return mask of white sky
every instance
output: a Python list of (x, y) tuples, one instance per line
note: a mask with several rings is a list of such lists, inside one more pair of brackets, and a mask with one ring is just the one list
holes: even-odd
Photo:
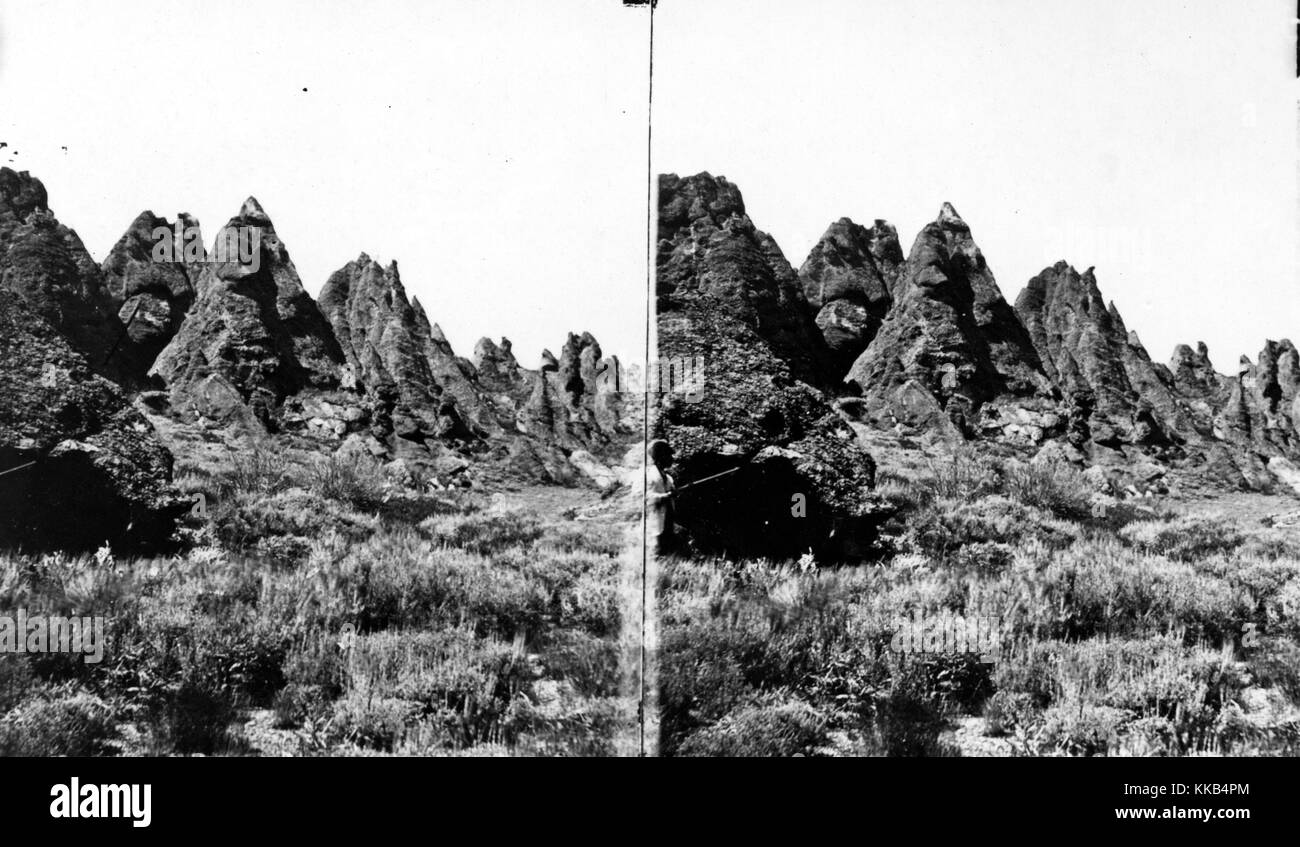
[(591, 330), (607, 351), (639, 358), (645, 329), (647, 9), (625, 9), (615, 0), (343, 2), (46, 2), (3, 0), (0, 4), (0, 141), (0, 163), (31, 172), (46, 184), (54, 211), (100, 262), (134, 217), (146, 208), (172, 219), (182, 209), (199, 217), (208, 242), (248, 195), (256, 196), (271, 216), (309, 292), (318, 293), (329, 274), (364, 251), (384, 263), (397, 259), (408, 294), (416, 294), (462, 356), (481, 335), (510, 337), (521, 362), (535, 367), (542, 347), (558, 351), (567, 331)]
[(1218, 370), (1232, 373), (1241, 352), (1255, 358), (1266, 337), (1300, 339), (1300, 299), (1297, 295), (1295, 5), (1289, 0), (1141, 0), (928, 0), (922, 3), (899, 0), (708, 0), (663, 0), (655, 14), (654, 151), (656, 172), (723, 174), (740, 186), (755, 225), (771, 233), (797, 268), (828, 224), (844, 215), (866, 224), (881, 216), (897, 225), (904, 252), (946, 199), (969, 223), (1007, 299), (1013, 301), (1030, 277), (1061, 257), (1080, 269), (1096, 264), (1099, 284), (1157, 360), (1167, 362), (1175, 343), (1205, 340)]

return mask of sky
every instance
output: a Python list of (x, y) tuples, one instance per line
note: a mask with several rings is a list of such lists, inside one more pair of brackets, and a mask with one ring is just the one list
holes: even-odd
[(880, 217), (896, 224), (904, 251), (949, 200), (967, 222), (1007, 298), (1012, 301), (1032, 276), (1059, 259), (1095, 271), (1102, 293), (1115, 304), (1156, 361), (1167, 362), (1176, 343), (1205, 341), (1218, 370), (1235, 373), (1239, 354), (1257, 355), (1266, 337), (1300, 339), (1300, 299), (1297, 295), (1297, 103), (1294, 2), (1270, 0), (1142, 0), (929, 0), (925, 3), (878, 0), (715, 0), (687, 3), (662, 0), (655, 15), (653, 165), (656, 172), (723, 174), (740, 187), (754, 225), (772, 234), (796, 269), (830, 223), (845, 215), (865, 225)]
[(523, 0), (399, 0), (174, 4), (5, 0), (0, 3), (0, 141), (0, 163), (40, 177), (59, 221), (75, 229), (98, 262), (145, 208), (171, 219), (182, 210), (198, 216), (208, 243), (248, 196), (256, 196), (272, 219), (308, 291), (316, 295), (330, 274), (363, 251), (383, 263), (396, 258), (408, 295), (416, 295), (462, 356), (480, 336), (509, 337), (522, 364), (535, 367), (543, 347), (558, 351), (568, 331), (592, 331), (607, 352), (640, 357), (645, 327), (648, 12), (605, 0), (540, 3)]

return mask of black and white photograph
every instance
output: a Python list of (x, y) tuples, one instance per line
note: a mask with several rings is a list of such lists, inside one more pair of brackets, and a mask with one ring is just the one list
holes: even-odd
[[(1100, 0), (554, 0), (224, 0), (174, 8), (139, 0), (0, 0), (0, 756), (29, 762), (21, 813), (54, 826), (185, 832), (181, 808), (238, 810), (260, 784), (315, 794), (327, 771), (277, 775), (261, 758), (857, 758), (865, 784), (896, 791), (918, 758), (1163, 760), (1022, 804), (1027, 817), (1073, 804), (1082, 825), (1144, 818), (1239, 828), (1267, 815), (1271, 784), (1243, 762), (1300, 755), (1300, 349), (1300, 7), (1281, 0)], [(974, 791), (1046, 790), (1047, 764), (975, 764)], [(341, 761), (333, 771), (386, 791), (386, 771)], [(176, 776), (213, 783), (201, 799), (175, 797)]]

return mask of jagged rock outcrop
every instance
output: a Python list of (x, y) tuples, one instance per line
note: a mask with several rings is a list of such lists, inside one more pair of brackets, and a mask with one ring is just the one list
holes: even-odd
[(514, 398), (523, 399), (516, 416), (518, 430), (567, 450), (602, 448), (618, 426), (618, 409), (610, 404), (618, 399), (607, 392), (600, 371), (610, 368), (611, 362), (603, 358), (599, 344), (589, 332), (578, 335), (570, 333), (557, 360), (543, 351), (541, 368), (537, 371), (518, 368), (519, 381)]
[(599, 343), (588, 331), (578, 335), (570, 333), (562, 349), (554, 377), (562, 393), (561, 399), (569, 411), (572, 424), (584, 433), (578, 439), (588, 444), (593, 443), (593, 436), (613, 431), (619, 427), (622, 411), (621, 394), (610, 374), (617, 374), (619, 367), (618, 359), (604, 357)]
[(83, 354), (94, 371), (122, 382), (131, 370), (115, 350), (122, 335), (122, 324), (103, 284), (100, 270), (75, 232), (59, 222), (50, 209), (44, 184), (27, 173), (0, 167), (0, 288), (14, 292), (38, 315), (65, 336), (74, 349)]
[(1108, 306), (1102, 298), (1092, 267), (1081, 274), (1062, 260), (1033, 278), (1017, 299), (1016, 310), (1027, 329), (1045, 370), (1063, 393), (1089, 414), (1073, 431), (1083, 440), (1115, 449), (1122, 444), (1167, 444), (1182, 440), (1179, 431), (1187, 429), (1190, 422), (1172, 393), (1173, 374), (1154, 365), (1135, 334), (1129, 333), (1113, 303)]
[(105, 286), (113, 308), (126, 331), (119, 352), (124, 361), (131, 362), (132, 383), (140, 384), (158, 356), (178, 330), (195, 297), (195, 285), (203, 269), (206, 253), (198, 221), (184, 212), (179, 215), (176, 225), (145, 210), (138, 216), (111, 250), (101, 267)]
[(483, 402), (483, 390), (478, 384), (479, 374), (470, 360), (456, 355), (440, 327), (435, 323), (431, 323), (417, 297), (412, 302), (416, 331), (433, 375), (446, 394), (444, 402), (455, 401), (457, 411), (475, 430), (492, 431), (498, 424), (489, 406)]
[[(951, 205), (945, 203), (937, 219), (920, 232), (900, 273), (892, 310), (868, 347), (852, 365), (844, 383), (862, 396), (861, 413), (875, 425), (899, 424), (913, 428), (933, 428), (937, 408), (963, 433), (975, 431), (977, 412), (984, 420), (980, 427), (1016, 427), (1016, 434), (1032, 427), (1038, 438), (1057, 421), (1036, 417), (1055, 392), (1029, 336), (1013, 309), (1006, 303), (968, 227)], [(1012, 420), (1010, 410), (1033, 420), (1029, 424)]]
[(486, 389), (497, 392), (511, 393), (517, 390), (522, 383), (522, 369), (513, 353), (511, 341), (507, 338), (502, 338), (499, 344), (485, 337), (478, 339), (473, 352), (472, 363), (479, 377), (480, 382)]
[(569, 333), (558, 360), (549, 350), (542, 351), (540, 368), (535, 371), (521, 366), (513, 354), (511, 342), (503, 337), (499, 344), (482, 337), (476, 344), (472, 363), (478, 375), (479, 385), (493, 403), (499, 419), (507, 430), (529, 434), (569, 449), (598, 449), (609, 442), (611, 436), (628, 430), (626, 397), (618, 378), (622, 370), (616, 357), (603, 357), (599, 343), (590, 333)]
[(1267, 340), (1255, 363), (1245, 356), (1241, 357), (1237, 374), (1224, 380), (1223, 401), (1214, 418), (1214, 432), (1217, 437), (1243, 447), (1248, 447), (1267, 455), (1294, 455), (1300, 448), (1300, 437), (1297, 433), (1297, 415), (1300, 392), (1300, 356), (1290, 340), (1284, 339), (1280, 342)]
[[(301, 283), (289, 254), (260, 205), (251, 197), (218, 234), (213, 251), (216, 260), (206, 266), (197, 286), (198, 295), (180, 329), (157, 359), (150, 373), (161, 379), (171, 395), (173, 408), (207, 417), (226, 414), (235, 398), (265, 425), (275, 427), (276, 412), (285, 397), (306, 389), (328, 390), (340, 387), (344, 357), (331, 327)], [(209, 399), (214, 392), (226, 399), (220, 405)], [(246, 261), (235, 253), (237, 244), (241, 252), (248, 248)]]
[(794, 377), (814, 385), (833, 384), (838, 378), (797, 276), (772, 238), (756, 228), (746, 213), (740, 191), (725, 179), (704, 173), (684, 178), (669, 174), (659, 176), (659, 231), (656, 272), (659, 296), (681, 300), (705, 298), (750, 327), (790, 369)]
[(455, 399), (434, 377), (427, 351), (433, 340), (427, 323), (408, 300), (395, 261), (385, 268), (364, 254), (330, 276), (320, 294), (319, 306), (333, 328), (349, 368), (356, 377), (355, 386), (370, 395), (383, 408), (376, 417), (392, 423), (390, 432), (381, 427), (375, 434), (383, 439), (393, 434), (410, 441), (422, 442), (433, 437), (445, 442), (470, 441), (480, 436), (462, 418)]
[(1224, 380), (1216, 371), (1209, 357), (1207, 345), (1199, 341), (1195, 350), (1184, 344), (1177, 345), (1168, 368), (1174, 380), (1174, 390), (1184, 398), (1202, 404), (1198, 408), (1206, 418), (1210, 417), (1214, 408), (1219, 405), (1224, 389)]
[(133, 408), (116, 385), (93, 373), (84, 357), (72, 349), (67, 340), (12, 291), (0, 290), (0, 451), (0, 548), (19, 546), (28, 549), (93, 549), (108, 541), (115, 549), (156, 550), (168, 544), (177, 516), (188, 507), (170, 487), (172, 459), (142, 415)]
[(847, 218), (842, 218), (830, 226), (812, 250), (798, 272), (805, 297), (816, 314), (815, 322), (830, 352), (833, 368), (842, 376), (868, 346), (888, 313), (904, 259), (895, 228), (879, 218), (871, 228), (864, 227)]
[(796, 554), (811, 549), (827, 557), (856, 557), (869, 553), (882, 513), (871, 492), (875, 466), (848, 425), (812, 383), (827, 372), (824, 343), (808, 315), (805, 299), (775, 243), (748, 220), (737, 188), (703, 173), (694, 177), (661, 176), (659, 193), (657, 307), (658, 361), (702, 361), (702, 384), (690, 395), (670, 389), (658, 393), (653, 434), (668, 441), (675, 454), (673, 471), (680, 486), (729, 470), (734, 473), (682, 490), (673, 502), (677, 521), (693, 543), (702, 549), (768, 555)]

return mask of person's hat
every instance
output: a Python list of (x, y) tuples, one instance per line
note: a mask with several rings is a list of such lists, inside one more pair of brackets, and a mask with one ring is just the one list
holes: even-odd
[(670, 446), (664, 439), (653, 439), (647, 443), (647, 453), (653, 461), (665, 463), (671, 463), (672, 455), (672, 451)]

